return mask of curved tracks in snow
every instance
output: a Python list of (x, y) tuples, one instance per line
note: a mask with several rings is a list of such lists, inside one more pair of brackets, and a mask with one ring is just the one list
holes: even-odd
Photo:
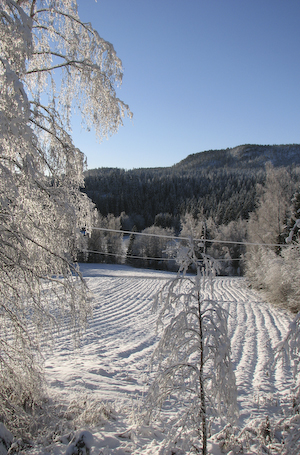
[(152, 310), (153, 295), (159, 290), (170, 274), (141, 270), (118, 266), (82, 264), (81, 270), (91, 291), (94, 295), (93, 319), (82, 341), (82, 347), (74, 352), (70, 348), (70, 341), (65, 339), (66, 334), (62, 333), (58, 336), (55, 351), (46, 361), (46, 368), (49, 386), (54, 392), (62, 394), (68, 399), (74, 394), (83, 393), (95, 393), (104, 400), (119, 400), (123, 401), (131, 395), (141, 395), (144, 390), (151, 356), (156, 339), (155, 329), (156, 325), (156, 317)]
[(275, 355), (276, 347), (286, 334), (290, 320), (288, 315), (262, 300), (259, 294), (251, 290), (243, 278), (216, 278), (215, 289), (215, 296), (218, 301), (224, 301), (223, 306), (229, 311), (228, 329), (231, 340), (232, 359), (235, 372), (238, 391), (238, 399), (241, 410), (241, 415), (247, 417), (249, 413), (253, 415), (255, 409), (262, 411), (262, 407), (266, 404), (266, 409), (284, 402), (289, 399), (289, 389), (292, 384), (291, 370), (283, 367), (280, 360), (275, 361)]
[[(63, 342), (63, 332), (57, 340), (57, 349), (46, 361), (48, 382), (53, 391), (67, 394), (69, 399), (73, 392), (96, 393), (105, 400), (123, 400), (142, 393), (146, 383), (150, 357), (156, 340), (155, 329), (155, 316), (151, 311), (153, 296), (172, 275), (166, 273), (132, 269), (128, 267), (84, 264), (82, 268), (82, 272), (95, 296), (94, 317), (84, 339), (80, 350), (71, 352)], [(284, 368), (279, 362), (270, 368), (274, 361), (274, 349), (286, 333), (289, 321), (289, 316), (261, 300), (260, 296), (248, 288), (244, 279), (240, 278), (218, 277), (215, 282), (214, 290), (216, 299), (221, 302), (228, 312), (228, 329), (232, 344), (232, 359), (236, 375), (241, 412), (246, 418), (257, 407), (275, 400), (284, 400), (291, 381), (291, 371)]]

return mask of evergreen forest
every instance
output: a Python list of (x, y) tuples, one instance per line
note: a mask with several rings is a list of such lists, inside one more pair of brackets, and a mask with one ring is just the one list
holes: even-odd
[[(219, 261), (219, 274), (224, 275), (247, 275), (254, 287), (267, 288), (269, 266), (266, 262), (262, 270), (263, 258), (272, 255), (272, 264), (278, 265), (284, 254), (281, 247), (269, 245), (286, 245), (286, 240), (298, 217), (298, 208), (300, 173), (300, 145), (284, 145), (270, 146), (244, 145), (232, 149), (209, 151), (191, 155), (174, 166), (167, 168), (125, 170), (116, 168), (102, 168), (85, 171), (85, 190), (96, 206), (94, 228), (85, 241), (88, 253), (82, 260), (93, 262), (125, 262), (132, 266), (168, 270), (175, 270), (176, 266), (167, 253), (172, 236), (189, 237), (206, 240), (207, 253)], [(284, 282), (280, 291), (274, 290), (275, 295), (282, 294), (279, 301), (286, 301)], [(248, 242), (264, 246), (262, 252), (247, 246)], [(122, 231), (134, 231), (130, 237), (122, 235)]]
[(180, 228), (179, 221), (180, 217), (187, 213), (191, 213), (195, 217), (200, 213), (207, 218), (212, 218), (217, 225), (223, 225), (239, 219), (249, 219), (249, 213), (254, 211), (257, 201), (257, 184), (263, 185), (266, 177), (265, 165), (268, 161), (275, 167), (286, 167), (291, 172), (291, 178), (297, 181), (299, 173), (300, 159), (300, 145), (265, 146), (251, 145), (244, 145), (232, 149), (209, 151), (190, 155), (185, 159), (172, 167), (160, 168), (146, 168), (127, 170), (116, 168), (99, 168), (85, 171), (85, 186), (83, 190), (90, 197), (103, 217), (112, 214), (117, 217), (122, 214), (123, 229), (130, 230), (135, 225), (139, 231), (154, 224), (158, 226), (172, 228), (176, 231)]

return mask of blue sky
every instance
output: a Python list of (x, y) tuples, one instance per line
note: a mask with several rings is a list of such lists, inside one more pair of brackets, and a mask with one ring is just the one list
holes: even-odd
[(123, 63), (124, 75), (122, 87), (117, 90), (117, 96), (129, 105), (134, 115), (133, 120), (125, 120), (124, 125), (117, 134), (98, 143), (94, 134), (81, 131), (75, 121), (72, 135), (75, 143), (87, 156), (89, 168), (102, 167), (118, 167), (128, 169), (144, 167), (160, 167), (171, 166), (190, 154), (212, 149), (221, 149), (248, 143), (255, 144), (283, 144), (300, 143), (300, 0), (97, 0), (78, 0), (79, 14), (82, 20), (90, 22), (103, 38), (111, 42)]

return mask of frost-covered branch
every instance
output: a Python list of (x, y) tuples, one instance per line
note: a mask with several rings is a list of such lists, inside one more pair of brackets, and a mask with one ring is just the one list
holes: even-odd
[(78, 16), (76, 1), (70, 0), (0, 0), (0, 89), (1, 95), (0, 118), (0, 306), (1, 333), (0, 338), (0, 409), (4, 422), (15, 435), (22, 434), (30, 438), (30, 418), (23, 412), (25, 403), (29, 411), (41, 401), (43, 393), (43, 376), (40, 362), (42, 337), (50, 337), (62, 322), (69, 329), (77, 344), (91, 314), (89, 291), (75, 263), (82, 240), (80, 231), (83, 227), (88, 231), (93, 218), (93, 204), (80, 190), (84, 183), (83, 174), (85, 163), (84, 155), (74, 146), (69, 131), (71, 114), (76, 107), (88, 128), (94, 127), (100, 139), (117, 131), (125, 115), (131, 115), (129, 107), (116, 96), (116, 88), (121, 84), (123, 71), (121, 62), (112, 45), (100, 37), (90, 24), (84, 24)]
[[(213, 276), (216, 268), (212, 260), (198, 250), (197, 255), (192, 239), (186, 247), (175, 246), (175, 253), (180, 267), (177, 277), (167, 282), (156, 296), (154, 302), (154, 309), (158, 312), (157, 330), (162, 335), (153, 355), (152, 363), (154, 379), (150, 387), (146, 403), (148, 411), (147, 418), (149, 419), (156, 409), (160, 410), (167, 399), (169, 402), (180, 401), (185, 410), (183, 415), (174, 417), (173, 427), (169, 435), (169, 440), (179, 448), (179, 434), (181, 442), (183, 438), (204, 455), (207, 453), (207, 425), (212, 416), (231, 421), (237, 417), (236, 388), (230, 357), (230, 343), (227, 333), (227, 314), (213, 297)], [(196, 275), (187, 274), (191, 265)]]

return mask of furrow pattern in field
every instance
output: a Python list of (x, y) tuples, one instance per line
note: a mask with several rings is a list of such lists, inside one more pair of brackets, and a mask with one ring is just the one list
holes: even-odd
[[(223, 308), (228, 311), (228, 331), (231, 341), (232, 360), (235, 371), (238, 390), (238, 399), (241, 405), (241, 416), (249, 417), (249, 409), (254, 408), (268, 402), (284, 402), (287, 398), (287, 392), (292, 383), (291, 371), (289, 367), (284, 367), (280, 361), (275, 361), (276, 347), (286, 334), (290, 318), (287, 314), (262, 301), (261, 297), (254, 291), (249, 288), (245, 280), (237, 278), (224, 278), (220, 277), (215, 280), (214, 292), (216, 300), (222, 303)], [(245, 402), (252, 403), (248, 410)]]
[[(155, 332), (156, 317), (151, 310), (154, 294), (160, 290), (167, 279), (173, 275), (149, 271), (144, 271), (121, 267), (86, 265), (84, 270), (87, 282), (95, 297), (94, 306), (94, 316), (89, 329), (84, 336), (81, 349), (73, 353), (63, 344), (65, 333), (61, 332), (57, 339), (57, 349), (53, 355), (48, 357), (46, 364), (49, 383), (54, 391), (70, 396), (71, 392), (95, 393), (108, 400), (122, 400), (131, 395), (141, 395), (145, 386), (150, 358), (157, 340)], [(245, 407), (245, 403), (252, 403), (256, 396), (268, 398), (273, 395), (283, 398), (291, 379), (291, 373), (289, 368), (284, 369), (279, 360), (271, 370), (274, 358), (274, 350), (286, 333), (290, 319), (288, 315), (263, 302), (261, 298), (247, 286), (245, 280), (240, 278), (217, 277), (214, 284), (214, 297), (228, 313), (228, 331), (231, 341), (232, 361), (236, 376), (240, 406), (246, 417), (254, 406)], [(210, 297), (208, 290), (206, 297)]]
[[(69, 354), (61, 347), (54, 359), (48, 358), (46, 365), (52, 389), (60, 393), (64, 392), (62, 385), (65, 381), (74, 393), (80, 391), (87, 391), (99, 394), (107, 399), (116, 399), (123, 398), (130, 394), (141, 394), (143, 390), (150, 359), (156, 339), (155, 332), (156, 317), (151, 311), (154, 294), (161, 288), (166, 278), (148, 277), (144, 275), (138, 278), (134, 276), (104, 276), (86, 277), (86, 281), (94, 295), (93, 319), (83, 339), (81, 351)], [(61, 372), (70, 370), (70, 376), (62, 378)], [(64, 368), (60, 370), (58, 357), (64, 362)]]

